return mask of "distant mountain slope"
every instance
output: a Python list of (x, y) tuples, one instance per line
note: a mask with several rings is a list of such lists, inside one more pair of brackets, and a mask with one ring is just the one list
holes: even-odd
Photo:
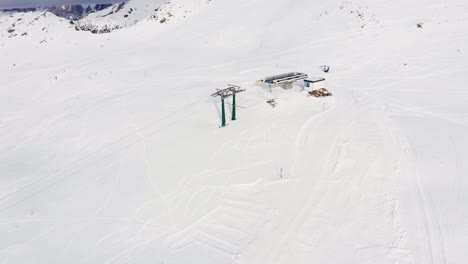
[[(71, 31), (87, 31), (95, 34), (108, 33), (114, 30), (127, 27), (132, 26), (140, 22), (147, 22), (161, 25), (184, 20), (208, 5), (212, 1), (200, 0), (181, 1), (157, 0), (131, 0), (125, 2), (105, 5), (69, 6), (64, 6), (44, 8), (13, 9), (0, 11), (0, 38), (4, 37), (9, 38), (28, 36), (34, 31), (41, 35), (43, 39), (47, 39), (47, 32), (52, 28), (67, 28)], [(63, 18), (70, 20), (65, 22)]]
[[(47, 11), (52, 13), (59, 17), (61, 17), (72, 20), (77, 20), (81, 19), (89, 14), (106, 9), (114, 5), (112, 4), (93, 4), (89, 5), (64, 5), (47, 7), (29, 8), (23, 8), (7, 9), (3, 11), (10, 13), (19, 13), (39, 11)], [(123, 5), (123, 3), (118, 5)]]

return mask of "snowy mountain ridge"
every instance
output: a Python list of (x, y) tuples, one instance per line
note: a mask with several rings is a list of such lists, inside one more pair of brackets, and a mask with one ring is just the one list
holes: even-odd
[[(131, 0), (131, 1), (109, 5), (97, 5), (89, 6), (85, 9), (81, 6), (62, 6), (45, 9), (36, 9), (29, 12), (8, 12), (0, 13), (0, 23), (10, 26), (7, 29), (9, 38), (22, 36), (29, 31), (23, 26), (29, 27), (30, 24), (40, 24), (43, 26), (36, 26), (32, 30), (42, 29), (42, 31), (47, 30), (49, 26), (55, 26), (59, 23), (61, 27), (66, 27), (76, 31), (88, 31), (94, 33), (108, 33), (114, 30), (134, 25), (140, 22), (144, 22), (151, 21), (158, 24), (166, 24), (172, 21), (181, 21), (203, 6), (211, 1), (201, 0), (191, 0), (187, 1), (181, 0), (172, 1), (158, 0)], [(58, 14), (58, 16), (73, 20), (68, 25), (68, 21), (61, 21), (60, 18), (56, 19), (52, 17), (50, 19), (59, 21), (55, 22), (51, 25), (46, 22), (39, 22), (48, 16), (47, 12)], [(76, 16), (74, 15), (74, 9), (79, 10)], [(6, 32), (1, 32), (4, 37)], [(23, 33), (18, 34), (19, 30)]]
[(65, 5), (45, 7), (30, 8), (26, 8), (6, 9), (2, 11), (9, 14), (14, 13), (37, 12), (50, 12), (59, 17), (65, 18), (71, 20), (77, 20), (81, 19), (91, 13), (97, 12), (105, 9), (113, 5), (111, 4), (91, 4), (87, 5)]

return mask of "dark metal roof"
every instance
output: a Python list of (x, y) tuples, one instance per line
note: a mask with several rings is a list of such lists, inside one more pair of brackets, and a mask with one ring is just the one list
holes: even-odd
[(309, 83), (314, 83), (322, 81), (325, 81), (325, 78), (321, 77), (317, 77), (317, 78), (304, 79), (304, 82)]
[(303, 80), (308, 78), (308, 75), (304, 73), (295, 72), (291, 72), (289, 73), (272, 76), (267, 77), (262, 80), (266, 83), (278, 85), (279, 84), (285, 83), (298, 81)]

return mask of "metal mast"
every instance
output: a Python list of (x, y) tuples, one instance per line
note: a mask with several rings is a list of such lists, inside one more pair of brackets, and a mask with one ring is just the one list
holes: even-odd
[(241, 92), (246, 91), (237, 86), (229, 84), (228, 85), (233, 97), (232, 106), (232, 120), (235, 121), (236, 119), (236, 94)]

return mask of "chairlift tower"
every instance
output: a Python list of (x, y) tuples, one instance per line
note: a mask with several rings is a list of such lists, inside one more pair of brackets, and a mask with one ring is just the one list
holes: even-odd
[(236, 120), (236, 94), (245, 91), (245, 90), (240, 88), (239, 86), (228, 84), (228, 88), (222, 89), (223, 90), (217, 89), (217, 92), (212, 94), (211, 96), (216, 97), (220, 97), (221, 99), (221, 105), (222, 117), (222, 122), (221, 126), (224, 127), (226, 126), (225, 107), (224, 99), (233, 96), (232, 111), (232, 121)]

